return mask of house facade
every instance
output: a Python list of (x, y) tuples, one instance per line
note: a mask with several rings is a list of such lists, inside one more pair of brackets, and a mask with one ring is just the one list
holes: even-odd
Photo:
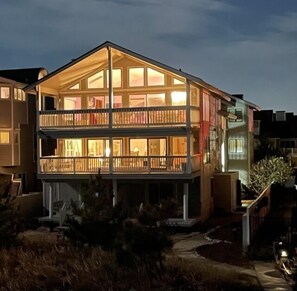
[(221, 171), (222, 149), (226, 136), (228, 107), (235, 105), (232, 96), (216, 88), (196, 77), (170, 67), (109, 42), (106, 42), (27, 87), (27, 90), (36, 90), (37, 98), (37, 109), (36, 131), (38, 139), (37, 158), (37, 166), (38, 178), (43, 182), (44, 206), (48, 211), (48, 220), (55, 220), (53, 205), (54, 201), (63, 201), (63, 209), (72, 199), (79, 203), (82, 184), (100, 169), (103, 179), (109, 180), (109, 190), (113, 197), (111, 203), (115, 204), (119, 201), (135, 207), (143, 203), (157, 203), (168, 197), (175, 197), (181, 205), (181, 219), (185, 221), (192, 219), (203, 221), (208, 218), (213, 209), (211, 182), (213, 174)]
[(37, 156), (33, 149), (36, 148), (35, 128), (36, 110), (36, 99), (34, 90), (26, 93), (23, 89), (31, 82), (35, 82), (46, 75), (46, 70), (42, 68), (34, 68), (32, 69), (8, 70), (0, 70), (0, 172), (6, 174), (12, 174), (14, 179), (18, 179), (22, 182), (20, 190), (27, 194), (30, 191), (36, 191), (38, 187), (36, 183), (36, 164)]
[(249, 178), (250, 170), (253, 160), (254, 143), (253, 126), (253, 113), (260, 110), (258, 106), (252, 103), (245, 100), (244, 99), (242, 94), (233, 94), (233, 99), (235, 103), (234, 107), (228, 108), (229, 116), (228, 120), (227, 141), (227, 156), (223, 159), (224, 170), (229, 171), (239, 171), (239, 178), (243, 184), (248, 185), (249, 183)]
[(291, 159), (292, 164), (295, 168), (297, 164), (297, 131), (296, 127), (297, 121), (297, 117), (293, 112), (279, 111), (273, 112), (273, 110), (262, 110), (258, 112), (254, 112), (254, 122), (255, 150), (264, 142), (268, 142), (272, 149), (277, 152), (281, 152), (288, 155)]

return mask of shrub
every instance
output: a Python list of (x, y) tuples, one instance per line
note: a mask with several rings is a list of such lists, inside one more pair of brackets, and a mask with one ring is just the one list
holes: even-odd
[(13, 200), (6, 198), (8, 199), (1, 199), (0, 202), (0, 246), (5, 247), (10, 246), (15, 243), (15, 240), (20, 228), (20, 221), (17, 217), (12, 204)]
[(257, 194), (261, 194), (264, 189), (268, 186), (273, 183), (277, 183), (281, 184), (285, 183), (287, 179), (291, 177), (293, 170), (289, 164), (281, 157), (275, 157), (266, 158), (254, 164), (251, 170), (250, 179), (250, 188), (256, 192)]

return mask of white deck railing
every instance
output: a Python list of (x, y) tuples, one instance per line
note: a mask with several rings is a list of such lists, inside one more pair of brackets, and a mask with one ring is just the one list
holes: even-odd
[[(187, 169), (187, 156), (127, 156), (108, 158), (110, 157), (70, 157), (48, 156), (40, 158), (40, 174), (82, 174), (97, 173), (100, 167), (102, 174), (111, 173), (141, 173), (139, 174), (148, 173), (186, 173)], [(191, 166), (190, 168), (192, 172), (200, 169), (200, 159), (198, 155), (191, 158)], [(112, 161), (112, 164), (110, 168), (110, 161)]]
[[(170, 106), (168, 107), (154, 107), (132, 108), (118, 108), (112, 109), (112, 123), (111, 127), (147, 127), (164, 125), (171, 126), (180, 126), (186, 124), (186, 106)], [(40, 128), (52, 128), (95, 127), (109, 127), (109, 109), (83, 109), (79, 110), (52, 110), (40, 111)], [(199, 108), (195, 107), (191, 107), (190, 112), (191, 120), (191, 124), (199, 124)]]

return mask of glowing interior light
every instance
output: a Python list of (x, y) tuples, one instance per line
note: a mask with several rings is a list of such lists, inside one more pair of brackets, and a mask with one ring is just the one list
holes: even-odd
[(105, 154), (107, 158), (108, 157), (110, 156), (110, 149), (108, 146), (105, 150)]
[(287, 251), (283, 250), (281, 250), (281, 257), (287, 257), (288, 255)]
[(175, 91), (171, 93), (172, 103), (174, 105), (185, 105), (186, 103), (186, 92), (176, 91)]

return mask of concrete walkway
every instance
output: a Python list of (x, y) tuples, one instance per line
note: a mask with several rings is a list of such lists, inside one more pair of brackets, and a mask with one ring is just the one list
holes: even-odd
[[(292, 289), (287, 282), (281, 275), (279, 271), (275, 269), (275, 266), (273, 262), (268, 262), (256, 261), (252, 262), (254, 266), (254, 269), (250, 269), (231, 265), (230, 264), (215, 262), (213, 261), (215, 265), (229, 270), (233, 270), (236, 272), (240, 272), (249, 275), (253, 277), (258, 278), (259, 283), (265, 291), (276, 290), (280, 291), (285, 290), (292, 290)], [(210, 232), (204, 233), (195, 232), (188, 234), (177, 234), (172, 237), (174, 243), (173, 248), (173, 252), (178, 256), (185, 259), (196, 259), (202, 261), (208, 260), (206, 261), (213, 262), (211, 260), (203, 257), (196, 253), (197, 248), (203, 245), (211, 244), (219, 242), (220, 240), (209, 239), (208, 235), (212, 230), (208, 231)]]
[(275, 268), (274, 262), (269, 262), (255, 261), (253, 262), (258, 279), (261, 285), (265, 291), (272, 290), (278, 291), (287, 290), (292, 290), (292, 289), (285, 279), (282, 276), (280, 272), (276, 269)]

